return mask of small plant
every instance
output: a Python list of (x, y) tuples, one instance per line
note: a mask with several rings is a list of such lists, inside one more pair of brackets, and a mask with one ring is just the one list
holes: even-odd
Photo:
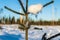
[[(22, 27), (19, 26), (19, 29), (25, 30), (25, 39), (28, 40), (28, 30), (31, 27), (28, 25), (29, 24), (29, 21), (28, 21), (28, 14), (30, 14), (30, 12), (28, 12), (28, 0), (26, 0), (26, 8), (24, 8), (23, 4), (21, 0), (18, 0), (18, 1), (21, 6), (21, 7), (23, 9), (24, 14), (13, 10), (7, 7), (7, 6), (4, 6), (4, 8), (10, 11), (17, 14), (22, 15), (26, 17), (25, 23), (20, 23), (20, 24)], [(42, 6), (45, 7), (54, 2), (54, 1), (51, 1), (52, 2), (46, 3), (45, 5)], [(39, 10), (37, 12), (39, 12)], [(25, 10), (25, 9), (27, 9)], [(34, 8), (34, 7), (33, 8)], [(41, 8), (41, 7), (40, 7)], [(34, 14), (34, 13), (33, 13)], [(36, 14), (37, 14), (37, 13)]]

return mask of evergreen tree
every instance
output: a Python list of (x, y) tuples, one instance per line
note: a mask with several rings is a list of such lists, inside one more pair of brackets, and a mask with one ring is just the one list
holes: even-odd
[(3, 24), (5, 24), (5, 17), (2, 18)]
[(12, 24), (15, 24), (15, 17), (13, 15), (12, 20)]
[(20, 24), (20, 19), (17, 19), (17, 24)]
[(5, 19), (5, 24), (9, 24), (8, 18)]
[(11, 24), (11, 17), (9, 15), (9, 24)]
[(2, 23), (0, 18), (0, 25)]

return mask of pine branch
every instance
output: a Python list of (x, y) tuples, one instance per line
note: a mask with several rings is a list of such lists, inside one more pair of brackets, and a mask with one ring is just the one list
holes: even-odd
[(45, 7), (53, 3), (54, 3), (54, 1), (50, 1), (52, 2), (49, 2), (42, 6)]
[(50, 40), (56, 37), (60, 36), (60, 33), (59, 33), (55, 35), (54, 35), (51, 37), (46, 40)]
[(4, 8), (12, 12), (20, 15), (24, 15), (24, 14), (17, 12), (11, 9), (6, 6), (4, 6)]
[(25, 14), (26, 12), (26, 11), (21, 0), (18, 0), (18, 1), (22, 8), (24, 12)]
[(26, 0), (26, 14), (28, 11), (28, 0)]

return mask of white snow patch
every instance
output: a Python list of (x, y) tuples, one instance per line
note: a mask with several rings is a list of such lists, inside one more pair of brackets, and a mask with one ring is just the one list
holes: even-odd
[[(47, 33), (47, 37), (51, 37), (51, 36), (56, 34), (59, 33), (60, 33), (60, 26), (38, 26), (34, 25), (36, 26), (31, 25), (31, 28), (29, 29), (28, 36), (29, 40), (31, 39), (34, 40), (40, 40), (43, 34), (46, 33)], [(6, 32), (10, 34), (14, 34), (17, 35), (21, 34), (21, 35), (25, 40), (25, 31), (22, 31), (18, 29), (18, 26), (13, 25), (15, 26), (10, 26), (9, 24), (9, 27), (5, 26), (1, 26), (4, 28), (0, 33), (0, 35), (4, 35), (4, 32)], [(35, 30), (34, 27), (42, 28), (44, 30)], [(56, 40), (55, 39), (57, 40), (58, 39), (56, 38), (52, 40)], [(58, 38), (60, 38), (59, 36)], [(22, 40), (23, 40), (23, 39), (22, 38)]]
[(28, 8), (28, 12), (35, 14), (39, 13), (38, 12), (42, 10), (43, 6), (42, 4), (36, 4), (32, 5)]

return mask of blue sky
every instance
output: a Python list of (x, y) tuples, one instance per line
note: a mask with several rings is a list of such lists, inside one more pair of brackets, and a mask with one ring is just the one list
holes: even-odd
[[(19, 3), (17, 0), (0, 0), (0, 8), (3, 8), (3, 12), (0, 14), (1, 19), (3, 16), (7, 18), (7, 17), (11, 16), (9, 17), (15, 16), (15, 18), (19, 18), (20, 16), (17, 14), (15, 14), (5, 9), (4, 6), (8, 6), (10, 8), (19, 12), (23, 12)], [(34, 20), (40, 20), (38, 19), (47, 20), (52, 20), (53, 19), (52, 16), (52, 4), (42, 9), (42, 12), (38, 12), (40, 13), (36, 15), (38, 15), (36, 19), (35, 15), (33, 15), (29, 14), (29, 17)], [(60, 17), (60, 0), (54, 0), (54, 20), (58, 20)], [(29, 0), (29, 6), (35, 4), (44, 4), (42, 5), (47, 4), (45, 3), (52, 1), (50, 0)], [(27, 0), (22, 0), (25, 7), (25, 1)]]

